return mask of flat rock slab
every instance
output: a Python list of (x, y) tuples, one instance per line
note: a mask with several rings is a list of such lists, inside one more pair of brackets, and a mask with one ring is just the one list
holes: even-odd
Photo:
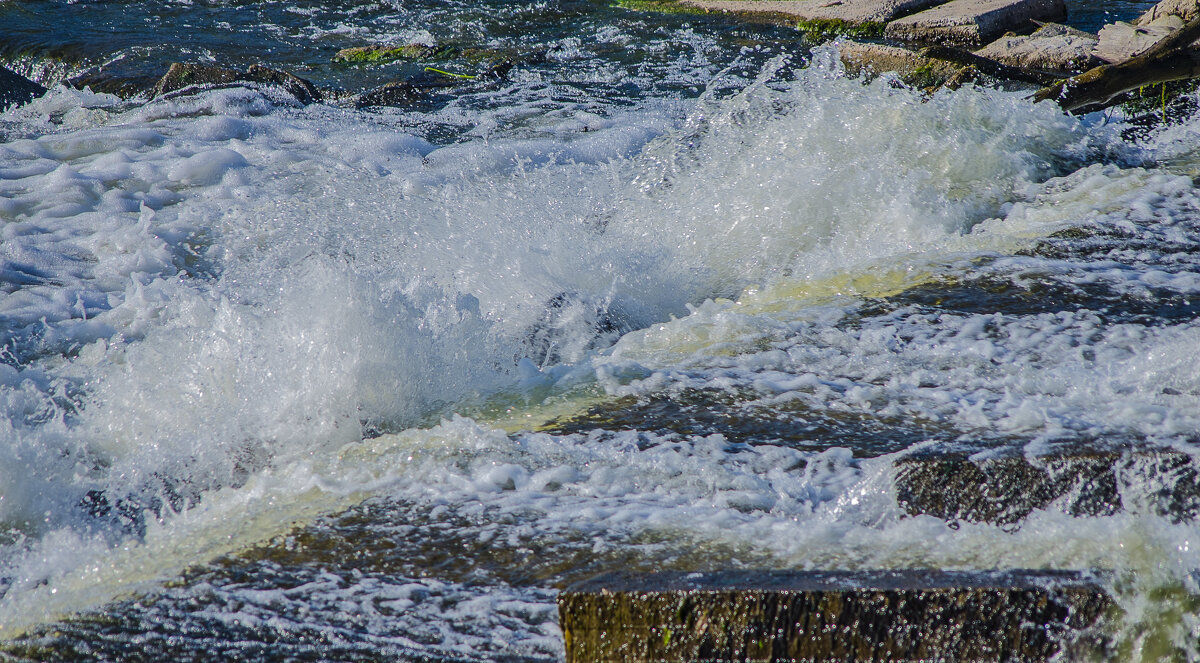
[(1100, 64), (1092, 53), (1098, 42), (1097, 36), (1059, 24), (1047, 23), (1028, 36), (1005, 35), (974, 53), (1009, 66), (1060, 72), (1084, 71)]
[(1163, 0), (1145, 12), (1134, 21), (1134, 25), (1146, 25), (1154, 22), (1166, 16), (1177, 16), (1185, 23), (1200, 15), (1200, 4), (1193, 0)]
[(1200, 516), (1200, 459), (1173, 449), (1124, 453), (1098, 451), (1029, 458), (1017, 454), (978, 459), (962, 454), (916, 456), (898, 460), (895, 469), (896, 498), (901, 508), (913, 515), (930, 515), (952, 521), (983, 522), (1001, 525), (1015, 525), (1036, 510), (1054, 509), (1078, 516), (1102, 516), (1120, 512), (1149, 513), (1176, 522), (1195, 522)]
[(885, 37), (901, 40), (970, 45), (984, 44), (1009, 31), (1019, 31), (1032, 27), (1034, 21), (1060, 21), (1066, 17), (1066, 7), (1063, 0), (953, 0), (948, 3), (890, 22), (885, 31)]
[(863, 42), (843, 41), (838, 44), (840, 56), (847, 72), (853, 75), (871, 76), (889, 72), (895, 73), (908, 84), (920, 87), (931, 87), (942, 84), (960, 71), (962, 66), (943, 60), (927, 57), (910, 50), (894, 46)]
[[(1099, 33), (1099, 42), (1093, 54), (1104, 62), (1117, 63), (1133, 58), (1146, 51), (1158, 41), (1200, 15), (1200, 3), (1195, 0), (1162, 0), (1130, 23), (1119, 21), (1105, 26)], [(1199, 40), (1191, 45), (1194, 49), (1200, 44)]]
[(1099, 59), (1109, 63), (1117, 63), (1125, 61), (1142, 54), (1162, 39), (1185, 25), (1184, 19), (1173, 15), (1162, 15), (1152, 21), (1135, 25), (1119, 21), (1105, 26), (1099, 32), (1097, 44), (1092, 53)]
[(742, 571), (718, 573), (668, 573), (645, 575), (608, 575), (570, 587), (559, 595), (560, 623), (564, 631), (568, 663), (607, 661), (886, 661), (909, 660), (1032, 661), (1060, 657), (1099, 656), (1107, 645), (1101, 632), (1105, 614), (1113, 608), (1111, 600), (1092, 575), (1065, 571), (1005, 571), (971, 572), (900, 570), (894, 571), (827, 572)]
[(899, 17), (936, 5), (943, 0), (683, 0), (683, 5), (708, 10), (738, 12), (783, 14), (807, 21), (838, 21), (856, 25), (887, 22)]

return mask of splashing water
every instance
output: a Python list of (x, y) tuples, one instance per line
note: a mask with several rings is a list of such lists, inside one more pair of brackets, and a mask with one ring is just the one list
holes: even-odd
[[(664, 66), (698, 97), (655, 89), (615, 105), (572, 86), (607, 73), (606, 90), (645, 82), (620, 61), (598, 57), (575, 69), (587, 42), (557, 44), (549, 64), (517, 74), (505, 89), (472, 93), (435, 110), (369, 113), (325, 103), (302, 108), (271, 91), (228, 89), (141, 104), (64, 88), (0, 116), (0, 284), (0, 449), (1, 633), (13, 643), (119, 652), (148, 623), (193, 625), (195, 650), (366, 659), (376, 652), (461, 659), (551, 660), (560, 656), (552, 587), (609, 568), (1095, 568), (1110, 569), (1124, 615), (1116, 647), (1130, 657), (1194, 651), (1194, 509), (1174, 518), (1135, 506), (1160, 488), (1148, 472), (1122, 478), (1122, 512), (1086, 518), (1040, 508), (1015, 528), (906, 514), (896, 503), (893, 463), (917, 451), (965, 446), (975, 452), (1014, 448), (1031, 455), (1072, 443), (1138, 450), (1167, 446), (1190, 456), (1200, 427), (1200, 379), (1189, 352), (1200, 341), (1193, 301), (1200, 286), (1200, 202), (1193, 183), (1194, 120), (1134, 145), (1121, 139), (1119, 122), (1072, 118), (1015, 93), (975, 88), (925, 95), (885, 77), (869, 83), (844, 76), (832, 50), (816, 50), (809, 61), (759, 57), (748, 76), (689, 25), (668, 28), (639, 17), (597, 43), (660, 40), (664, 49), (692, 49)], [(150, 653), (181, 645), (149, 636), (138, 644)], [(446, 139), (446, 126), (473, 127)]]

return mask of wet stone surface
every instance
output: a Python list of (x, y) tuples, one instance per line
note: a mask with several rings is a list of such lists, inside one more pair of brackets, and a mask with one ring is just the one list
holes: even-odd
[[(222, 561), (216, 569), (198, 573), (233, 573), (241, 562), (277, 564), (285, 568), (339, 568), (358, 573), (410, 576), (427, 576), (460, 583), (497, 583), (518, 587), (559, 587), (620, 568), (650, 572), (667, 568), (691, 571), (716, 569), (714, 558), (730, 559), (735, 551), (697, 548), (687, 543), (646, 535), (633, 540), (616, 533), (562, 530), (552, 537), (538, 533), (526, 523), (536, 514), (504, 513), (477, 505), (421, 505), (375, 498), (330, 518)], [(189, 582), (201, 576), (193, 574)]]
[(808, 451), (821, 451), (834, 447), (849, 447), (857, 457), (872, 457), (903, 450), (918, 442), (937, 437), (956, 437), (957, 433), (951, 428), (934, 422), (892, 420), (861, 413), (811, 409), (799, 402), (755, 405), (755, 394), (734, 395), (720, 390), (686, 390), (677, 396), (653, 395), (645, 398), (625, 397), (592, 408), (581, 414), (556, 420), (542, 427), (541, 431), (559, 434), (581, 433), (596, 429), (649, 431), (687, 436), (720, 434), (733, 444), (772, 444)]
[(862, 312), (867, 315), (880, 314), (907, 305), (917, 306), (929, 311), (950, 311), (963, 314), (986, 314), (999, 311), (1012, 316), (1057, 313), (1069, 307), (1076, 311), (1094, 311), (1107, 322), (1118, 324), (1129, 323), (1153, 326), (1193, 320), (1200, 314), (1200, 300), (1165, 288), (1144, 287), (1141, 296), (1133, 297), (1101, 281), (1075, 284), (1034, 272), (1026, 272), (1018, 275), (978, 274), (961, 281), (924, 284), (910, 289), (894, 297), (869, 303)]
[(1193, 522), (1200, 513), (1200, 466), (1194, 456), (1170, 450), (1125, 453), (1100, 451), (1088, 453), (1076, 449), (1063, 455), (1030, 458), (1014, 453), (975, 460), (964, 454), (923, 454), (900, 460), (896, 467), (896, 500), (910, 514), (930, 515), (952, 521), (959, 520), (1014, 526), (1035, 510), (1053, 508), (1078, 516), (1103, 516), (1121, 512), (1150, 513), (1177, 522)]
[[(528, 524), (531, 514), (505, 513), (471, 504), (416, 504), (376, 498), (245, 551), (191, 569), (159, 592), (113, 603), (104, 612), (80, 615), (0, 645), (0, 659), (26, 660), (206, 661), (210, 660), (405, 661), (448, 663), (483, 660), (513, 663), (562, 660), (562, 647), (554, 599), (559, 587), (616, 571), (650, 574), (661, 570), (712, 571), (727, 565), (737, 552), (647, 536), (631, 540), (618, 534), (564, 532), (559, 538), (537, 534)], [(514, 634), (512, 641), (496, 637), (497, 632)]]
[(864, 660), (1044, 660), (1062, 653), (1070, 657), (1103, 654), (1106, 644), (1096, 629), (1111, 606), (1107, 595), (1086, 576), (1059, 571), (957, 572), (911, 570), (852, 572), (758, 572), (707, 574), (614, 575), (572, 587), (558, 597), (569, 662), (593, 661), (786, 660), (827, 661)]

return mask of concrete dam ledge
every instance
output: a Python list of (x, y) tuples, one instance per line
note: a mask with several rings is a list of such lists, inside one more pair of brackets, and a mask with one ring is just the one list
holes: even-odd
[(558, 601), (568, 663), (611, 661), (994, 661), (1102, 658), (1108, 643), (1101, 630), (1107, 614), (1116, 609), (1096, 574), (1087, 572), (1027, 570), (995, 571), (944, 571), (915, 569), (878, 571), (737, 571), (710, 573), (609, 574), (570, 587), (561, 593)]

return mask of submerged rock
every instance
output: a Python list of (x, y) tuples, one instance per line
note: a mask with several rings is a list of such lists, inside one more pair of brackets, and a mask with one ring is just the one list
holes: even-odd
[(1103, 516), (1123, 511), (1148, 512), (1178, 522), (1194, 522), (1200, 515), (1200, 465), (1194, 457), (1177, 451), (1160, 450), (1131, 453), (1096, 451), (1031, 458), (1016, 453), (981, 459), (962, 454), (916, 456), (900, 460), (896, 466), (895, 485), (898, 505), (912, 515), (930, 515), (951, 521), (983, 522), (1013, 526), (1037, 510), (1052, 508), (1077, 516)]
[(361, 108), (373, 106), (387, 106), (400, 107), (409, 105), (423, 98), (421, 91), (414, 85), (406, 81), (393, 81), (363, 93), (355, 101), (356, 107)]
[(448, 88), (461, 88), (465, 90), (476, 90), (506, 80), (515, 63), (509, 59), (491, 66), (483, 72), (474, 75), (457, 73), (427, 66), (424, 71), (401, 81), (393, 81), (360, 94), (355, 101), (356, 108), (364, 108), (374, 106), (383, 106), (404, 107), (426, 98), (432, 92)]
[(272, 69), (261, 65), (252, 65), (247, 71), (247, 76), (254, 82), (274, 85), (282, 88), (296, 97), (299, 102), (306, 104), (323, 101), (322, 93), (309, 81), (286, 71)]
[(4, 67), (0, 67), (0, 112), (12, 106), (24, 104), (43, 95), (47, 92), (47, 88), (16, 73)]
[(567, 588), (558, 598), (568, 663), (591, 661), (895, 661), (902, 660), (1025, 661), (1102, 656), (1108, 644), (1099, 630), (1113, 603), (1104, 590), (1087, 574), (1061, 571), (959, 571), (899, 570), (889, 571), (829, 572), (746, 571), (714, 573), (663, 573), (639, 576), (608, 575)]
[[(757, 403), (762, 395), (752, 391), (732, 391), (720, 389), (685, 389), (665, 395), (658, 394), (642, 397), (624, 396), (594, 404), (583, 411), (558, 417), (539, 426), (536, 430), (556, 434), (587, 433), (598, 430), (641, 430), (663, 435), (701, 436), (720, 435), (732, 446), (764, 444), (820, 452), (836, 447), (848, 448), (855, 458), (871, 458), (900, 451), (925, 440), (956, 435), (954, 430), (937, 422), (877, 417), (873, 414), (813, 408), (798, 400), (764, 406)], [(803, 471), (804, 462), (794, 467), (780, 468), (789, 471)]]
[(247, 84), (256, 84), (276, 86), (288, 92), (303, 104), (321, 101), (323, 97), (318, 89), (310, 82), (287, 72), (253, 64), (246, 72), (221, 67), (191, 63), (173, 63), (167, 73), (161, 78), (153, 89), (152, 96), (156, 97), (193, 87), (198, 88)]
[(968, 45), (984, 44), (1009, 31), (1033, 30), (1035, 21), (1059, 21), (1066, 17), (1066, 6), (1062, 0), (953, 0), (948, 3), (890, 22), (885, 31), (885, 36), (892, 39)]
[(1099, 41), (1096, 35), (1055, 23), (1045, 23), (1029, 36), (1006, 35), (974, 53), (1013, 67), (1063, 72), (1085, 71), (1101, 63), (1091, 54)]
[(333, 58), (333, 62), (350, 63), (380, 63), (398, 60), (414, 60), (432, 57), (452, 49), (440, 49), (435, 45), (419, 43), (412, 43), (398, 46), (392, 46), (378, 44), (340, 49)]

